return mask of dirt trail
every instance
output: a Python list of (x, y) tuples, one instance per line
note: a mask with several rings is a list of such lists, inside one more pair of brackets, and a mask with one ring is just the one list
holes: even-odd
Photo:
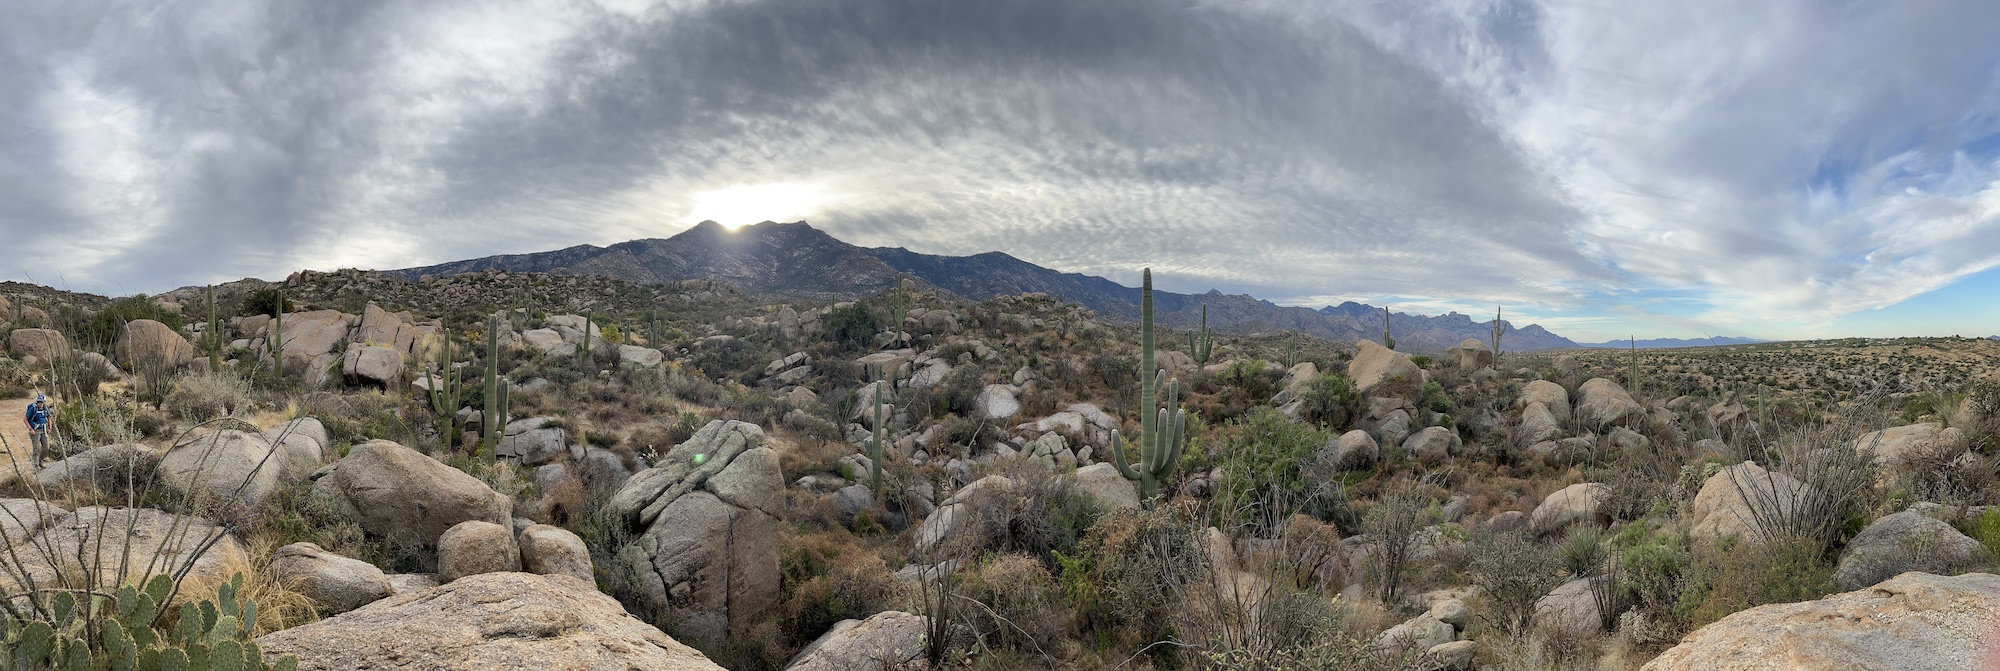
[(0, 461), (0, 486), (11, 482), (17, 478), (17, 463), (20, 473), (32, 473), (34, 465), (30, 463), (33, 448), (27, 428), (22, 420), (27, 406), (33, 400), (31, 395), (7, 399), (0, 399), (0, 435), (4, 435), (6, 452), (2, 455), (7, 461)]

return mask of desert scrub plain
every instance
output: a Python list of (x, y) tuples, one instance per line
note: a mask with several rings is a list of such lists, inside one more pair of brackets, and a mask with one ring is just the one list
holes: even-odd
[(1866, 668), (1977, 668), (2000, 609), (1994, 455), (2000, 444), (2000, 343), (1955, 339), (1846, 340), (1676, 350), (1508, 352), (1474, 340), (1434, 353), (1281, 334), (1194, 333), (1111, 321), (1042, 294), (972, 302), (915, 282), (860, 301), (830, 304), (770, 299), (704, 280), (657, 285), (568, 276), (486, 272), (414, 280), (344, 270), (115, 299), (0, 283), (1, 410), (19, 415), (37, 392), (51, 397), (54, 456), (37, 464), (21, 422), (0, 422), (9, 461), (0, 477), (0, 636), (11, 668), (1106, 669), (1710, 669), (1767, 661)]

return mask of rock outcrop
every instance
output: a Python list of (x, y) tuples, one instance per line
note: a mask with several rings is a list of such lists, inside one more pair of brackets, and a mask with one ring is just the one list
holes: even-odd
[(1708, 478), (1694, 500), (1690, 516), (1690, 535), (1696, 541), (1713, 541), (1723, 537), (1733, 537), (1746, 542), (1760, 542), (1776, 530), (1766, 527), (1790, 511), (1799, 509), (1812, 494), (1804, 483), (1788, 475), (1769, 472), (1753, 462), (1747, 461), (1725, 468)]
[(1995, 622), (2000, 622), (2000, 575), (1978, 574), (1945, 577), (1913, 571), (1867, 588), (1805, 602), (1765, 605), (1738, 612), (1699, 629), (1643, 667), (1643, 671), (1787, 669), (1987, 669), (1999, 662), (1992, 644)]
[(1835, 579), (1840, 589), (1855, 590), (1910, 571), (1949, 573), (1975, 568), (1989, 559), (1983, 545), (1946, 523), (1913, 511), (1905, 511), (1882, 517), (1870, 524), (1851, 540), (1838, 564)]
[(114, 349), (117, 362), (127, 370), (138, 371), (155, 368), (171, 371), (187, 365), (194, 356), (193, 347), (185, 338), (171, 328), (160, 322), (148, 319), (138, 319), (128, 322), (121, 332)]
[(1581, 483), (1568, 486), (1550, 495), (1537, 506), (1530, 517), (1530, 531), (1538, 536), (1561, 532), (1577, 522), (1598, 522), (1600, 517), (1600, 509), (1610, 494), (1609, 486), (1597, 483)]
[(842, 620), (799, 653), (786, 667), (786, 671), (882, 671), (899, 668), (921, 656), (929, 618), (898, 611), (886, 611), (862, 620)]
[(619, 603), (590, 584), (565, 576), (545, 576), (521, 573), (490, 573), (471, 576), (445, 585), (390, 597), (356, 610), (302, 626), (270, 633), (257, 640), (268, 656), (296, 654), (302, 671), (343, 671), (359, 669), (399, 669), (415, 671), (454, 671), (464, 669), (613, 669), (643, 671), (722, 671), (704, 655), (626, 613)]
[(1592, 378), (1580, 386), (1576, 411), (1587, 424), (1594, 426), (1605, 426), (1639, 421), (1645, 417), (1645, 409), (1632, 398), (1628, 392), (1617, 383), (1607, 378)]
[(1348, 366), (1348, 376), (1355, 386), (1357, 391), (1385, 396), (1392, 396), (1413, 400), (1419, 398), (1425, 378), (1422, 369), (1413, 362), (1410, 355), (1388, 349), (1371, 340), (1361, 340), (1356, 343), (1357, 351)]
[(512, 528), (511, 501), (474, 477), (393, 442), (378, 440), (356, 446), (313, 484), (314, 496), (325, 498), (368, 532), (398, 543), (433, 548), (441, 535), (453, 526), (468, 520), (481, 520)]
[(323, 614), (343, 613), (391, 596), (395, 591), (386, 575), (374, 565), (326, 551), (315, 544), (302, 542), (284, 546), (274, 552), (269, 568), (271, 573), (282, 585), (311, 599)]
[(617, 554), (619, 567), (633, 579), (640, 601), (680, 635), (715, 643), (746, 628), (779, 602), (778, 554), (785, 504), (784, 485), (775, 450), (763, 445), (764, 435), (756, 425), (735, 421), (715, 420), (666, 454), (656, 466), (633, 475), (608, 501), (605, 509), (644, 534)]
[(18, 357), (33, 356), (44, 362), (68, 355), (72, 351), (66, 338), (60, 331), (44, 328), (16, 328), (9, 333), (9, 349)]
[(456, 524), (438, 538), (438, 580), (447, 584), (472, 575), (506, 572), (517, 572), (521, 570), (520, 554), (510, 528), (482, 520), (469, 520)]
[(255, 506), (279, 486), (284, 462), (262, 435), (231, 429), (218, 431), (202, 431), (187, 435), (160, 458), (158, 468), (163, 483), (174, 492), (200, 506), (216, 506), (233, 500)]

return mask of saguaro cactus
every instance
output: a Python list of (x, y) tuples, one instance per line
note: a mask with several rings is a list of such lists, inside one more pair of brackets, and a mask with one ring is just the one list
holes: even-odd
[(500, 317), (496, 314), (489, 317), (487, 333), (486, 363), (484, 387), (484, 407), (482, 413), (482, 450), (489, 460), (497, 459), (497, 446), (501, 437), (502, 429), (508, 421), (507, 411), (510, 383), (499, 374), (499, 353), (497, 333), (500, 327)]
[[(1118, 470), (1126, 479), (1138, 482), (1141, 499), (1149, 501), (1157, 495), (1159, 482), (1165, 479), (1178, 459), (1185, 435), (1186, 412), (1178, 407), (1178, 381), (1167, 382), (1166, 371), (1155, 368), (1153, 304), (1150, 268), (1143, 271), (1142, 298), (1142, 347), (1140, 372), (1142, 384), (1139, 402), (1141, 433), (1139, 440), (1140, 464), (1136, 469), (1126, 460), (1119, 432), (1113, 430), (1109, 449)], [(1158, 406), (1158, 392), (1161, 384), (1167, 384), (1169, 390), (1165, 408)]]
[(884, 429), (884, 405), (882, 399), (882, 388), (885, 384), (877, 383), (874, 396), (873, 432), (868, 448), (868, 454), (870, 461), (870, 486), (873, 493), (879, 496), (882, 488), (882, 472)]
[(209, 285), (207, 289), (207, 299), (209, 316), (204, 332), (208, 354), (210, 373), (220, 373), (222, 347), (224, 343), (219, 320), (216, 315), (215, 298), (215, 293), (213, 285)]
[(1205, 366), (1210, 358), (1212, 351), (1212, 340), (1208, 326), (1207, 313), (1207, 306), (1203, 304), (1199, 330), (1190, 333), (1190, 355), (1197, 366)]
[(281, 380), (283, 376), (283, 344), (282, 319), (286, 304), (285, 294), (280, 287), (276, 307), (273, 314), (273, 320), (269, 334), (266, 341), (273, 360), (273, 375)]
[(1500, 306), (1496, 306), (1496, 316), (1491, 327), (1492, 333), (1492, 351), (1494, 358), (1496, 369), (1498, 364), (1501, 340), (1505, 329)]
[(1388, 306), (1383, 307), (1385, 324), (1384, 323), (1383, 343), (1384, 347), (1391, 350), (1395, 350), (1395, 341), (1391, 335), (1390, 324), (1390, 319), (1391, 315)]
[(442, 352), (437, 363), (439, 372), (434, 376), (427, 368), (424, 372), (428, 396), (434, 412), (439, 433), (439, 451), (449, 448), (456, 433), (456, 412), (463, 400), (462, 371), (453, 367), (453, 343), (452, 332), (448, 328), (442, 330)]

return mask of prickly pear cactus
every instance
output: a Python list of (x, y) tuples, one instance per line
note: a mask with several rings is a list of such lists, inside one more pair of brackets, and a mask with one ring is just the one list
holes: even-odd
[(169, 576), (157, 575), (140, 590), (128, 585), (119, 589), (114, 597), (93, 597), (89, 604), (80, 604), (74, 592), (59, 593), (50, 601), (47, 620), (0, 617), (0, 646), (8, 669), (26, 669), (148, 671), (294, 671), (298, 659), (289, 655), (272, 665), (266, 664), (261, 650), (251, 637), (249, 624), (256, 620), (256, 602), (241, 598), (242, 574), (220, 587), (216, 599), (182, 605), (177, 623), (168, 628), (155, 628), (174, 587)]

